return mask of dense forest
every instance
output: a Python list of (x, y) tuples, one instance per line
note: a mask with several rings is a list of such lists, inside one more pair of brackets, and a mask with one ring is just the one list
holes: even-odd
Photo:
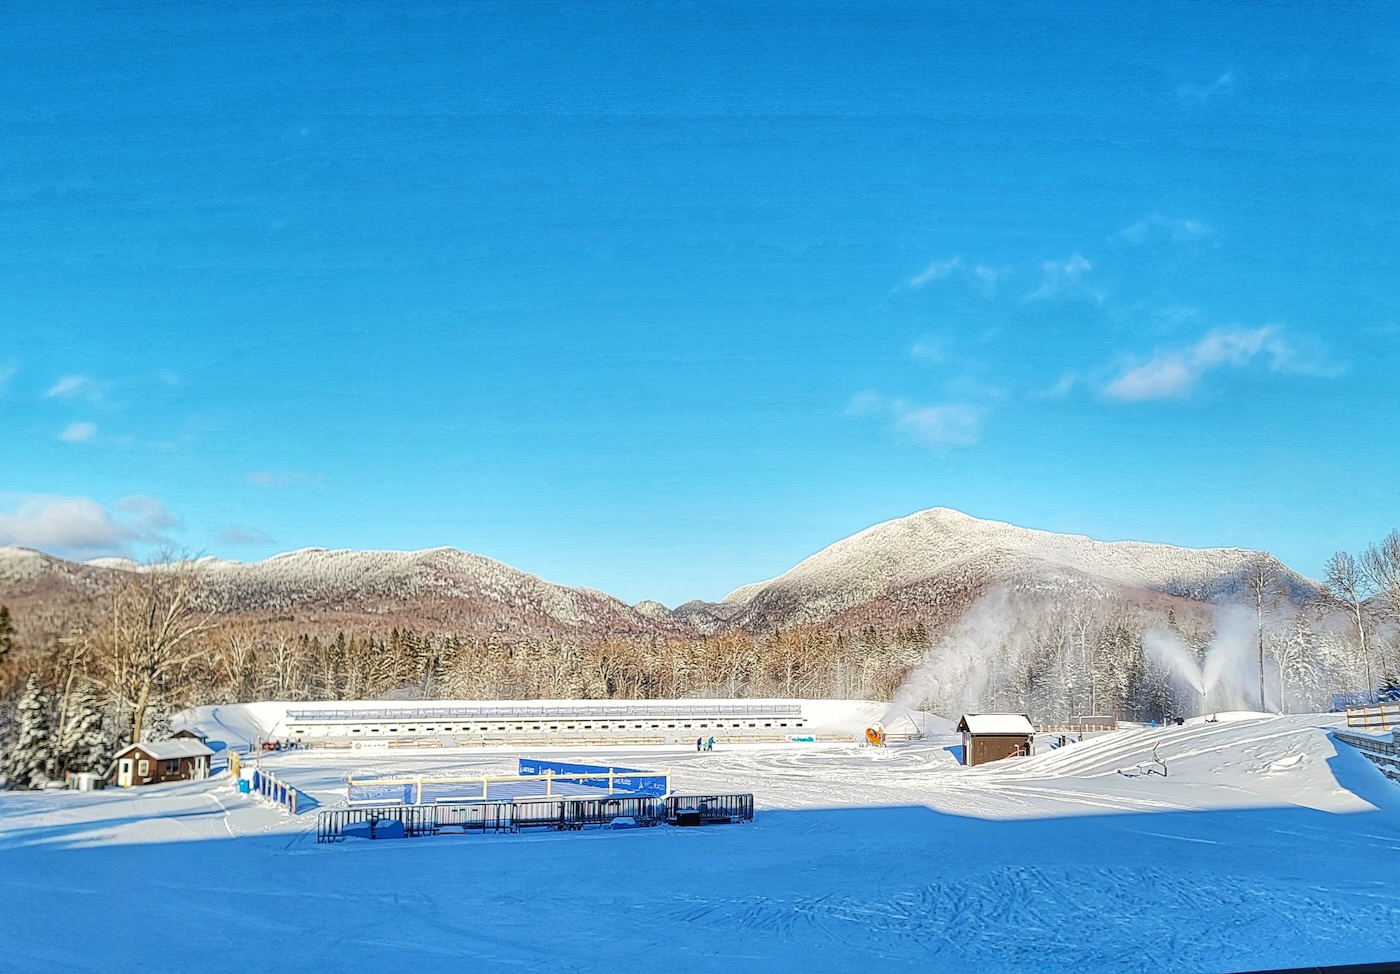
[(951, 627), (935, 632), (917, 615), (892, 628), (791, 628), (760, 636), (734, 631), (711, 637), (606, 639), (480, 637), (403, 628), (307, 632), (290, 623), (224, 622), (201, 607), (198, 564), (174, 563), (159, 571), (134, 572), (87, 615), (47, 633), (21, 638), (8, 609), (0, 606), (0, 769), (11, 787), (37, 786), (67, 771), (104, 770), (112, 752), (131, 741), (160, 737), (177, 711), (193, 705), (271, 699), (467, 698), (472, 699), (743, 697), (855, 698), (883, 700), (951, 715), (970, 710), (1025, 712), (1043, 723), (1096, 712), (1144, 722), (1220, 709), (1326, 710), (1332, 695), (1395, 686), (1400, 667), (1400, 531), (1358, 556), (1340, 552), (1328, 562), (1325, 590), (1308, 606), (1278, 597), (1266, 568), (1244, 579), (1232, 604), (1131, 601), (1091, 589), (1054, 595), (1005, 585), (982, 592)]

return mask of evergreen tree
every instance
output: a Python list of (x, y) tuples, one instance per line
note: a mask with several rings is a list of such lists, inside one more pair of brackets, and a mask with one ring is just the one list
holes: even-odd
[(59, 770), (81, 772), (102, 772), (110, 761), (112, 748), (104, 728), (104, 716), (90, 687), (85, 684), (70, 696), (64, 717), (63, 730), (57, 743), (57, 762)]
[(6, 768), (11, 787), (40, 788), (53, 774), (55, 764), (53, 751), (51, 701), (35, 675), (31, 673), (17, 707), (17, 728), (15, 741), (7, 757)]
[(0, 605), (0, 666), (3, 666), (8, 656), (13, 649), (16, 631), (12, 623), (9, 607), (5, 605)]

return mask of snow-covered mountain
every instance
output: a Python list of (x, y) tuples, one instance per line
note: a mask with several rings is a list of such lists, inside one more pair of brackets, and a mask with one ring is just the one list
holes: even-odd
[[(590, 589), (557, 585), (490, 559), (449, 547), (410, 552), (302, 549), (252, 563), (206, 558), (195, 563), (204, 582), (204, 606), (215, 614), (332, 627), (358, 625), (387, 628), (393, 625), (453, 631), (474, 635), (635, 635), (669, 632), (677, 626), (667, 614), (635, 609), (607, 594)], [(0, 548), (0, 601), (55, 609), (64, 602), (79, 602), (101, 593), (121, 573), (149, 570), (124, 559), (101, 559), (86, 563), (70, 563), (27, 548)]]
[[(321, 628), (410, 626), (473, 635), (529, 636), (550, 634), (584, 637), (666, 635), (705, 636), (737, 628), (758, 633), (793, 625), (849, 627), (871, 624), (891, 626), (954, 619), (988, 585), (1001, 584), (1054, 596), (1086, 589), (1128, 598), (1206, 601), (1237, 594), (1247, 567), (1263, 558), (1285, 588), (1303, 595), (1316, 586), (1266, 555), (1241, 549), (1192, 549), (1134, 542), (1103, 542), (980, 520), (948, 509), (933, 509), (872, 527), (822, 550), (776, 578), (737, 589), (719, 603), (693, 601), (672, 610), (649, 600), (632, 606), (597, 590), (555, 584), (487, 558), (446, 547), (412, 552), (303, 549), (250, 564), (210, 558), (197, 562), (206, 584), (206, 607), (218, 614), (261, 621), (284, 621)], [(0, 548), (0, 602), (54, 619), (92, 605), (110, 583), (128, 572), (149, 570), (125, 559), (106, 558), (77, 564), (24, 548)]]
[(1266, 554), (1242, 549), (1195, 549), (1128, 541), (1104, 542), (1081, 536), (1058, 534), (974, 518), (950, 509), (936, 508), (876, 525), (827, 547), (778, 577), (738, 588), (723, 600), (733, 623), (755, 632), (796, 624), (889, 622), (941, 607), (960, 612), (967, 600), (990, 584), (1007, 584), (1024, 591), (1039, 589), (1051, 594), (1083, 589), (1121, 594), (1159, 595), (1199, 602), (1239, 595), (1246, 570), (1262, 559), (1283, 591), (1302, 596), (1316, 587)]

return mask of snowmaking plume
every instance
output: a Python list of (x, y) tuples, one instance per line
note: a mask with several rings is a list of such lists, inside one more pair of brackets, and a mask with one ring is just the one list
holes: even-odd
[(1004, 590), (997, 588), (985, 594), (969, 607), (945, 635), (926, 650), (923, 659), (895, 693), (885, 713), (884, 721), (887, 725), (912, 710), (924, 707), (946, 716), (973, 711), (979, 706), (991, 680), (993, 656), (1012, 645), (1011, 635), (1017, 624), (1017, 613)]

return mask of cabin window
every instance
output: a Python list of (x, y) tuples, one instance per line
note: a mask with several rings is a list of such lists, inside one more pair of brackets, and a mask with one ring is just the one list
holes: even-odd
[(178, 774), (180, 771), (180, 759), (169, 759), (164, 761), (164, 773), (168, 775)]
[(150, 760), (142, 759), (138, 761), (137, 767), (138, 775), (143, 778), (149, 775), (150, 771)]

